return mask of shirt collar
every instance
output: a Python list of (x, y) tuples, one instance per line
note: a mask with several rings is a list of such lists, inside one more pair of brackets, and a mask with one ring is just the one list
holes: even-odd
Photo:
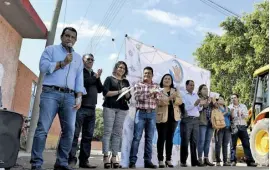
[(85, 67), (84, 68), (91, 73), (93, 70), (94, 69), (89, 69)]
[(187, 95), (188, 94), (193, 95), (196, 93), (192, 92), (192, 94), (190, 94), (186, 89), (185, 91)]

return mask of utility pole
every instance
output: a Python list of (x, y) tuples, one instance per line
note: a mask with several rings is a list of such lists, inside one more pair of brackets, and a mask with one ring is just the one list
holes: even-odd
[[(30, 126), (27, 139), (26, 152), (30, 152), (32, 148), (32, 145), (36, 127), (37, 127), (37, 123), (39, 118), (39, 110), (40, 96), (42, 89), (43, 77), (45, 76), (41, 73), (40, 72), (35, 97), (32, 115), (31, 118)], [(54, 12), (52, 20), (48, 34), (46, 43), (46, 47), (50, 45), (53, 45), (54, 42), (57, 25), (60, 13), (63, 0), (56, 0), (56, 3)]]

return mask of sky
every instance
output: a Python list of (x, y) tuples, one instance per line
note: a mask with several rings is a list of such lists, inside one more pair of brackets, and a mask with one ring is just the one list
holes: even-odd
[[(82, 55), (86, 53), (94, 53), (95, 58), (94, 71), (100, 68), (104, 69), (100, 80), (104, 81), (107, 76), (111, 75), (112, 69), (119, 54), (119, 60), (124, 60), (125, 45), (124, 40), (126, 34), (148, 45), (154, 46), (163, 51), (176, 56), (185, 61), (192, 64), (196, 64), (195, 57), (192, 55), (202, 42), (207, 32), (212, 32), (221, 35), (225, 32), (218, 25), (227, 18), (227, 15), (218, 11), (207, 5), (200, 0), (63, 0), (61, 11), (59, 18), (54, 44), (61, 44), (60, 37), (62, 29), (66, 26), (71, 26), (76, 28), (78, 32), (78, 39), (74, 47), (77, 52)], [(45, 46), (46, 40), (23, 39), (20, 55), (19, 59), (38, 76), (39, 74), (39, 60)], [(241, 16), (245, 13), (251, 13), (254, 9), (254, 4), (264, 1), (262, 0), (212, 0)], [(55, 0), (30, 0), (32, 5), (49, 30), (55, 5)], [(103, 97), (99, 96), (97, 107), (101, 107)]]

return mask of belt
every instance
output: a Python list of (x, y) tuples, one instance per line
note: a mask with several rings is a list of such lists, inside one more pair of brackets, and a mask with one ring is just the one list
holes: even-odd
[(194, 119), (199, 119), (199, 117), (192, 116), (188, 116), (185, 118)]
[(138, 109), (140, 108), (136, 109), (142, 112), (149, 113), (155, 112), (155, 109)]
[(75, 91), (71, 89), (67, 88), (64, 88), (56, 86), (44, 85), (43, 86), (43, 87), (47, 87), (60, 92), (67, 93), (74, 93)]

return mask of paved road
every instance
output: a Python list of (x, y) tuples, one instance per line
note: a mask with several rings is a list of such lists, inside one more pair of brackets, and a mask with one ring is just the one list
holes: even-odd
[[(170, 168), (163, 168), (163, 170), (168, 170), (166, 169), (173, 170), (177, 170), (181, 169), (186, 170), (210, 170), (214, 169), (239, 170), (237, 169), (252, 170), (257, 169), (262, 170), (266, 170), (270, 168), (266, 167), (260, 167), (256, 168), (246, 167), (245, 164), (239, 164), (239, 166), (233, 167), (184, 167), (179, 167), (179, 166), (172, 169)], [(20, 156), (17, 161), (17, 166), (11, 169), (12, 170), (30, 170), (31, 164), (30, 166), (29, 160), (30, 162), (30, 154), (21, 153), (19, 156)], [(53, 167), (55, 160), (55, 152), (50, 151), (48, 152), (44, 152), (43, 157), (44, 155), (44, 164), (43, 168), (50, 170), (54, 168)], [(103, 169), (102, 158), (103, 157), (99, 154), (98, 154), (96, 155), (95, 155), (89, 159), (90, 163), (91, 163), (98, 166), (97, 170)], [(82, 169), (77, 167), (76, 170), (84, 170)], [(145, 168), (137, 168), (137, 170), (141, 170)]]

